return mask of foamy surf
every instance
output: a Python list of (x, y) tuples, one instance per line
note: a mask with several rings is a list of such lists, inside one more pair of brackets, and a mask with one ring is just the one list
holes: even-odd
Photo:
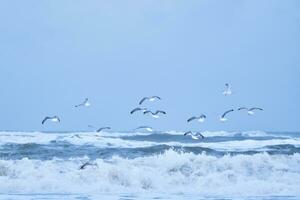
[[(300, 139), (296, 133), (268, 133), (260, 131), (240, 132), (206, 132), (202, 133), (207, 137), (203, 140), (194, 140), (180, 132), (129, 133), (123, 132), (109, 132), (97, 133), (93, 132), (59, 133), (25, 132), (0, 132), (0, 182), (6, 184), (0, 184), (0, 194), (9, 194), (6, 199), (18, 199), (18, 194), (27, 194), (29, 199), (44, 198), (49, 199), (58, 197), (63, 199), (67, 193), (67, 199), (96, 199), (100, 197), (115, 197), (115, 199), (165, 199), (192, 199), (203, 197), (214, 199), (230, 197), (230, 198), (259, 199), (266, 197), (290, 199), (300, 196), (299, 186), (300, 182)], [(97, 165), (87, 166), (84, 170), (79, 170), (80, 166), (87, 161)]]
[(92, 162), (97, 163), (98, 167), (94, 166), (90, 166), (84, 170), (79, 170), (79, 166), (89, 158), (71, 158), (66, 160), (56, 159), (43, 161), (24, 158), (20, 160), (0, 160), (0, 178), (1, 182), (6, 184), (0, 184), (0, 193), (26, 193), (30, 194), (35, 193), (88, 193), (92, 194), (107, 193), (112, 193), (116, 191), (127, 193), (176, 193), (195, 194), (203, 196), (211, 196), (215, 195), (222, 196), (250, 196), (254, 194), (261, 196), (275, 195), (279, 196), (290, 195), (300, 196), (299, 186), (300, 184), (300, 154), (288, 155), (271, 155), (264, 153), (252, 155), (239, 155), (233, 156), (227, 155), (220, 157), (211, 156), (204, 154), (196, 155), (192, 153), (181, 153), (171, 150), (169, 150), (164, 153), (147, 157), (141, 157), (133, 159), (126, 159), (116, 156), (106, 160), (102, 159), (96, 159)]

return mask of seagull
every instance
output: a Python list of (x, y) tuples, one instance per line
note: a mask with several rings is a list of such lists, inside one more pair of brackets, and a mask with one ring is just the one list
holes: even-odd
[(245, 110), (247, 110), (248, 115), (254, 115), (254, 113), (255, 115), (254, 110), (258, 110), (263, 111), (263, 109), (261, 108), (255, 107), (249, 108), (249, 109), (245, 107), (240, 107), (242, 108), (238, 108), (238, 111)]
[(198, 117), (194, 116), (188, 119), (187, 122), (190, 122), (194, 120), (199, 120), (197, 121), (203, 123), (205, 121), (206, 117), (206, 115), (202, 114)]
[(60, 118), (57, 116), (50, 117), (48, 116), (44, 118), (42, 122), (43, 125), (47, 120), (49, 120), (53, 122), (60, 122)]
[(232, 109), (227, 111), (220, 117), (220, 121), (223, 122), (227, 121), (228, 120), (225, 116), (229, 113), (235, 111)]
[(79, 169), (79, 170), (83, 170), (88, 166), (99, 166), (95, 163), (90, 163), (89, 161), (87, 162), (86, 162), (82, 165), (81, 166)]
[(91, 105), (88, 98), (84, 98), (86, 99), (80, 104), (74, 106), (77, 107), (82, 107), (80, 106), (89, 107)]
[(150, 132), (154, 131), (153, 130), (153, 128), (149, 126), (140, 126), (135, 129), (133, 130), (138, 131), (136, 130), (144, 129)]
[(134, 114), (135, 112), (140, 111), (144, 112), (147, 111), (147, 108), (142, 108), (138, 107), (134, 109), (130, 112), (130, 114)]
[(142, 105), (145, 100), (148, 100), (152, 102), (153, 101), (157, 100), (161, 100), (162, 99), (158, 96), (153, 96), (151, 97), (144, 97), (139, 103), (139, 105)]
[(148, 110), (143, 113), (145, 114), (149, 114), (149, 113), (153, 116), (151, 117), (157, 118), (161, 117), (159, 115), (160, 113), (165, 115), (167, 113), (164, 111), (158, 110), (155, 112), (153, 112), (149, 110)]
[(112, 128), (110, 127), (102, 127), (98, 129), (97, 132), (101, 132), (103, 130), (108, 130)]
[(199, 132), (194, 133), (190, 131), (189, 131), (185, 133), (184, 132), (184, 136), (190, 135), (192, 138), (193, 139), (197, 140), (200, 139), (204, 139), (204, 136)]
[(227, 82), (225, 85), (226, 89), (224, 90), (222, 94), (226, 96), (228, 96), (232, 94), (232, 92), (229, 84)]

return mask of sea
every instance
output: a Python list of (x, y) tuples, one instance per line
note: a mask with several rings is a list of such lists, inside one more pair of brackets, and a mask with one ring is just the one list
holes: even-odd
[(275, 132), (253, 131), (241, 132), (209, 131), (203, 132), (205, 139), (195, 140), (180, 131), (126, 132), (29, 132), (1, 131), (0, 136), (0, 200), (37, 200), (68, 199), (84, 200), (95, 199), (113, 199), (127, 200), (146, 199), (167, 200), (171, 199), (186, 200), (292, 200), (300, 199), (300, 133), (292, 132)]

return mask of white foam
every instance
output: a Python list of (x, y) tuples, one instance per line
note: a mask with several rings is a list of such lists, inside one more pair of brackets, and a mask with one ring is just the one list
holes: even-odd
[(224, 156), (220, 158), (203, 154), (197, 155), (190, 153), (178, 153), (170, 150), (163, 154), (149, 157), (142, 157), (130, 160), (117, 157), (107, 160), (99, 159), (95, 161), (99, 167), (88, 167), (84, 170), (77, 170), (86, 158), (74, 158), (66, 161), (60, 160), (49, 160), (45, 161), (24, 159), (15, 161), (9, 160), (0, 160), (0, 182), (6, 184), (0, 184), (0, 193), (74, 193), (78, 194), (83, 193), (95, 194), (100, 193), (158, 193), (164, 194), (169, 193), (181, 193), (188, 194), (232, 196), (296, 195), (300, 195), (299, 184), (300, 186), (300, 154), (289, 155), (276, 155), (260, 154), (250, 155)]
[(300, 139), (280, 139), (260, 140), (252, 140), (248, 139), (250, 140), (233, 141), (217, 142), (205, 142), (189, 143), (185, 144), (177, 142), (173, 142), (165, 143), (164, 144), (171, 146), (177, 146), (194, 147), (198, 147), (209, 148), (221, 151), (243, 151), (254, 150), (258, 150), (267, 146), (278, 145), (293, 145), (297, 147), (300, 147)]

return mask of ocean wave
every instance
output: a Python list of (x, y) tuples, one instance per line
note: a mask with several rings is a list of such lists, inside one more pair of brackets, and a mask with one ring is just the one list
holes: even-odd
[[(0, 133), (0, 149), (5, 145), (10, 144), (55, 144), (62, 143), (76, 145), (80, 146), (85, 145), (91, 145), (100, 148), (144, 148), (161, 145), (166, 145), (172, 147), (196, 147), (213, 149), (219, 151), (248, 151), (250, 150), (263, 151), (271, 146), (282, 145), (292, 145), (297, 148), (300, 147), (300, 138), (283, 138), (269, 137), (265, 138), (245, 137), (241, 137), (237, 136), (233, 138), (218, 138), (208, 137), (203, 140), (194, 140), (188, 137), (181, 135), (155, 134), (144, 136), (117, 137), (110, 133), (110, 136), (106, 136), (101, 133), (60, 133), (56, 134), (52, 133), (51, 134), (38, 132), (34, 133)], [(245, 134), (250, 135), (246, 131)]]
[(133, 159), (126, 159), (116, 156), (109, 159), (95, 159), (93, 162), (99, 166), (89, 166), (83, 170), (79, 170), (80, 165), (90, 159), (86, 157), (80, 158), (72, 158), (67, 160), (55, 159), (42, 161), (24, 158), (20, 160), (0, 160), (0, 182), (6, 184), (0, 184), (0, 193), (91, 193), (95, 194), (100, 193), (112, 193), (116, 191), (127, 193), (176, 193), (207, 195), (235, 196), (272, 195), (300, 195), (299, 184), (300, 186), (300, 154), (286, 155), (271, 155), (264, 153), (252, 155), (237, 155), (233, 156), (227, 155), (219, 157), (203, 154), (198, 154), (178, 152), (169, 149), (166, 153), (148, 157), (141, 157)]

